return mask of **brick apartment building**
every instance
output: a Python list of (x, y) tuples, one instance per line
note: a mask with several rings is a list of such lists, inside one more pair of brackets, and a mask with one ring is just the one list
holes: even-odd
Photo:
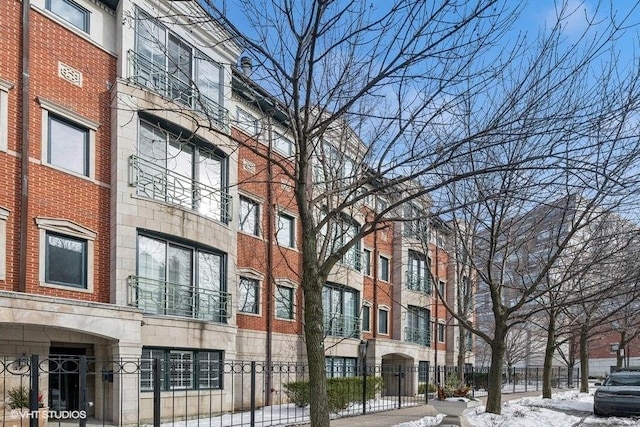
[[(163, 390), (216, 390), (221, 412), (248, 397), (226, 391), (218, 365), (227, 360), (305, 361), (304, 352), (296, 207), (284, 171), (295, 148), (279, 115), (263, 116), (260, 105), (244, 96), (247, 89), (271, 98), (233, 65), (240, 62), (241, 50), (215, 21), (192, 25), (187, 18), (206, 14), (195, 2), (173, 2), (165, 0), (30, 0), (0, 1), (0, 48), (5, 54), (0, 66), (0, 215), (0, 354), (11, 356), (38, 354), (44, 359), (67, 355), (104, 359), (157, 357), (186, 366), (196, 360), (203, 371), (177, 374), (162, 384)], [(428, 244), (418, 239), (411, 222), (399, 222), (364, 238), (336, 269), (324, 292), (328, 376), (349, 375), (357, 366), (361, 343), (366, 343), (368, 363), (422, 367), (456, 363), (458, 332), (431, 287), (435, 287), (453, 305), (458, 280), (447, 227), (436, 221), (420, 228), (432, 230)], [(98, 386), (99, 377), (88, 379), (89, 414), (125, 423), (151, 410), (151, 376), (142, 363), (140, 376), (119, 376), (110, 387)], [(48, 392), (49, 405), (61, 409), (79, 409), (76, 378), (65, 379), (43, 376), (40, 387)], [(351, 228), (387, 200), (372, 198), (346, 222)], [(269, 402), (282, 385), (272, 384), (257, 403)], [(418, 377), (407, 381), (405, 393), (416, 394)], [(413, 202), (411, 209), (428, 212), (428, 200)], [(198, 410), (174, 403), (188, 417)], [(253, 141), (253, 150), (237, 141)]]

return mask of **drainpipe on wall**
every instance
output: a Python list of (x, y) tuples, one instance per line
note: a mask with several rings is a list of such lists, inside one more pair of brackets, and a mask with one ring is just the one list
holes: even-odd
[(271, 374), (272, 352), (273, 302), (274, 275), (272, 270), (273, 268), (274, 223), (273, 197), (272, 142), (273, 133), (271, 119), (267, 119), (268, 142), (267, 147), (267, 186), (266, 190), (267, 197), (265, 215), (267, 220), (266, 243), (267, 266), (266, 271), (267, 299), (267, 310), (266, 325), (267, 329), (266, 342), (266, 360), (267, 368), (265, 371), (266, 378), (265, 379), (266, 406), (272, 405), (272, 378)]
[(27, 288), (27, 264), (28, 212), (29, 190), (28, 186), (29, 182), (29, 122), (30, 94), (29, 56), (30, 48), (30, 22), (29, 18), (30, 10), (30, 0), (22, 0), (22, 95), (21, 137), (22, 141), (21, 154), (21, 173), (20, 177), (21, 181), (20, 214), (20, 229), (19, 233), (20, 237), (18, 288), (18, 292), (26, 292)]

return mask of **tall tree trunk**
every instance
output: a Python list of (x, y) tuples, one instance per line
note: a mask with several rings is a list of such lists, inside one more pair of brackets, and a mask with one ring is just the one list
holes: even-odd
[(547, 336), (543, 366), (543, 398), (550, 399), (552, 394), (552, 388), (551, 384), (552, 380), (552, 373), (553, 357), (555, 349), (555, 326), (556, 322), (555, 313), (551, 312), (549, 316)]
[(588, 335), (588, 329), (587, 325), (582, 325), (580, 333), (580, 366), (581, 370), (580, 387), (580, 392), (588, 393), (588, 377), (589, 373), (588, 364), (588, 347), (587, 343)]
[(465, 376), (465, 362), (466, 342), (467, 334), (470, 333), (462, 325), (458, 325), (459, 331), (458, 349), (457, 360), (457, 367), (460, 377), (460, 381), (462, 382), (466, 381)]
[(310, 422), (313, 427), (329, 427), (330, 423), (327, 390), (324, 344), (322, 289), (325, 279), (319, 274), (316, 256), (316, 242), (315, 235), (308, 236), (303, 232), (302, 244), (303, 248), (302, 255), (303, 272), (302, 279), (302, 286), (304, 293), (304, 329), (309, 371), (309, 383), (313, 398), (313, 402), (310, 406)]
[(500, 319), (496, 319), (495, 330), (495, 335), (490, 345), (492, 352), (488, 380), (488, 393), (486, 407), (486, 412), (501, 415), (502, 376), (504, 361), (504, 357), (506, 349), (505, 341), (507, 333), (507, 328), (504, 321)]

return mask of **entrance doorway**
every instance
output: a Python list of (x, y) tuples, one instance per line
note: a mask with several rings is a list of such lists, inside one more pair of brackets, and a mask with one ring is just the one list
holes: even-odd
[(73, 411), (80, 410), (80, 379), (79, 364), (80, 356), (86, 356), (87, 352), (87, 348), (69, 347), (51, 347), (49, 357), (49, 400), (50, 410), (55, 411)]

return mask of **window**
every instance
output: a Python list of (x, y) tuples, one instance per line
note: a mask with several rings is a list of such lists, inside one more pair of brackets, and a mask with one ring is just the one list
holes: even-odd
[(427, 257), (423, 254), (410, 250), (408, 253), (407, 286), (408, 289), (431, 294), (430, 275)]
[(89, 32), (90, 16), (90, 12), (71, 0), (46, 0), (45, 5), (46, 9), (50, 11), (82, 31), (87, 33)]
[(366, 332), (370, 332), (371, 330), (370, 318), (371, 314), (371, 307), (368, 305), (363, 305), (362, 308), (362, 330)]
[(330, 285), (324, 285), (322, 292), (322, 299), (324, 315), (324, 327), (325, 333), (331, 336), (348, 337), (357, 337), (359, 330), (359, 320), (357, 315), (359, 307), (359, 295), (357, 291), (353, 289)]
[(258, 314), (258, 302), (259, 282), (255, 279), (244, 277), (240, 277), (238, 288), (238, 309), (240, 312), (247, 313)]
[(419, 361), (418, 370), (418, 381), (421, 382), (428, 382), (429, 366), (429, 361)]
[(137, 277), (130, 278), (131, 294), (135, 299), (129, 303), (142, 309), (147, 313), (194, 318), (225, 323), (229, 312), (228, 307), (229, 295), (226, 288), (226, 258), (224, 254), (215, 251), (170, 241), (164, 238), (144, 235), (139, 235), (137, 253), (138, 270)]
[(143, 348), (140, 367), (140, 386), (143, 391), (153, 391), (152, 360), (158, 358), (162, 366), (162, 376), (160, 380), (160, 390), (201, 389), (222, 389), (222, 351), (166, 349), (158, 348)]
[(407, 312), (405, 332), (405, 341), (411, 342), (425, 346), (430, 346), (431, 333), (430, 328), (430, 310), (421, 307), (409, 306)]
[(132, 156), (133, 173), (131, 184), (136, 186), (138, 195), (191, 209), (205, 216), (225, 223), (229, 222), (230, 202), (227, 184), (227, 158), (221, 154), (204, 147), (207, 143), (191, 138), (185, 139), (146, 120), (140, 120), (138, 143), (138, 156)]
[(6, 226), (10, 211), (1, 207), (0, 208), (0, 280), (6, 280), (6, 259), (7, 237), (7, 230)]
[(97, 235), (95, 232), (68, 220), (37, 217), (36, 223), (40, 231), (40, 268), (39, 277), (41, 286), (68, 289), (72, 288), (77, 291), (84, 292), (93, 292), (93, 265), (94, 241)]
[(257, 202), (241, 196), (240, 198), (239, 219), (239, 227), (240, 231), (257, 236), (259, 235), (259, 206)]
[(13, 84), (0, 78), (0, 152), (6, 152), (8, 149), (8, 92), (13, 88)]
[(295, 233), (294, 228), (295, 224), (295, 220), (293, 217), (283, 213), (279, 213), (277, 220), (277, 230), (276, 234), (277, 240), (280, 246), (295, 248)]
[(371, 276), (371, 251), (368, 249), (364, 249), (363, 252), (363, 273), (367, 276)]
[(273, 148), (277, 151), (284, 155), (288, 157), (295, 155), (294, 145), (292, 141), (281, 134), (277, 132), (274, 132)]
[(384, 308), (380, 308), (378, 311), (378, 332), (381, 334), (387, 334), (389, 333), (388, 316), (389, 312), (388, 309)]
[(199, 50), (194, 48), (141, 11), (137, 9), (135, 51), (131, 53), (131, 79), (143, 86), (149, 88), (174, 101), (207, 115), (220, 129), (227, 130), (228, 111), (223, 108), (222, 86), (223, 78), (222, 67)]
[(88, 129), (80, 127), (62, 118), (51, 115), (49, 115), (47, 162), (66, 170), (85, 176), (89, 176), (89, 133)]
[(294, 297), (294, 292), (293, 288), (280, 285), (276, 285), (276, 317), (282, 319), (293, 319), (294, 315), (293, 306), (294, 302), (293, 295)]
[(445, 325), (441, 323), (439, 323), (437, 324), (438, 332), (438, 342), (445, 342)]
[[(336, 220), (333, 225), (334, 229), (334, 235), (332, 239), (332, 244), (331, 251), (335, 252), (351, 242), (359, 232), (359, 225), (351, 218), (345, 215)], [(362, 267), (362, 263), (361, 240), (356, 238), (355, 242), (342, 257), (341, 262), (344, 265), (355, 270), (360, 271)]]
[(412, 203), (404, 205), (404, 217), (406, 221), (404, 223), (404, 234), (406, 237), (410, 237), (422, 240), (426, 242), (425, 238), (428, 234), (427, 220), (425, 218), (425, 210)]
[(358, 374), (357, 369), (357, 358), (341, 357), (325, 357), (325, 363), (327, 376), (328, 378), (339, 377), (353, 377)]
[(446, 286), (444, 282), (443, 281), (439, 281), (439, 291), (440, 295), (443, 300), (446, 299), (446, 293), (445, 295), (446, 290)]
[(250, 136), (257, 136), (259, 132), (259, 125), (258, 121), (254, 116), (247, 112), (239, 108), (237, 110), (237, 126), (246, 133)]
[(87, 289), (87, 241), (82, 239), (74, 238), (50, 232), (46, 232), (46, 254), (45, 281), (48, 283)]
[(379, 279), (385, 281), (389, 282), (389, 258), (388, 258), (384, 256), (380, 255), (379, 260)]

